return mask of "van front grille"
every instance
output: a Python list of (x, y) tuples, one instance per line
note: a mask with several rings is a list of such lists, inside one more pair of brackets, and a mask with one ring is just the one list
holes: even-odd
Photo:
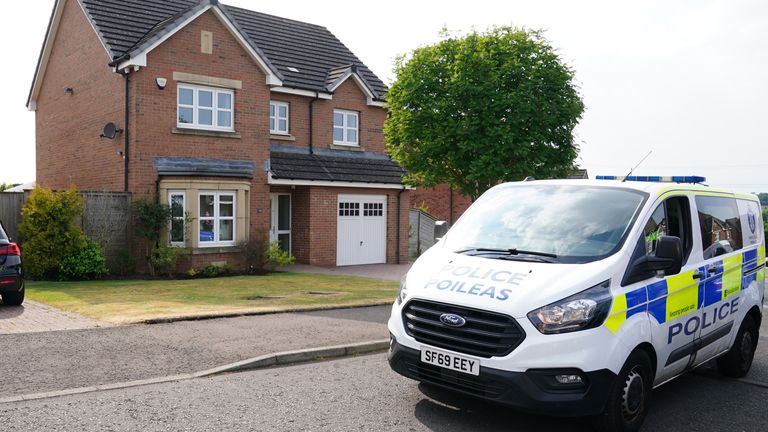
[[(437, 347), (471, 355), (488, 358), (495, 356), (505, 356), (514, 350), (525, 339), (525, 332), (512, 317), (502, 314), (436, 302), (413, 299), (403, 309), (403, 316), (406, 332), (420, 342)], [(444, 314), (453, 314), (458, 315), (465, 319), (466, 323), (460, 327), (452, 327), (442, 323), (440, 317)]]

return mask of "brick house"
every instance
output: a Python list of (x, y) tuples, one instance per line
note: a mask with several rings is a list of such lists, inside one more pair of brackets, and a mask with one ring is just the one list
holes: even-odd
[[(75, 185), (79, 190), (129, 192), (136, 198), (153, 198), (172, 206), (174, 215), (166, 241), (189, 250), (187, 267), (226, 262), (237, 267), (244, 265), (244, 243), (276, 240), (302, 263), (325, 266), (407, 262), (409, 191), (402, 185), (403, 170), (386, 155), (382, 127), (387, 114), (384, 105), (386, 86), (326, 28), (220, 4), (214, 0), (56, 0), (28, 100), (28, 108), (36, 113), (37, 184), (56, 189)], [(109, 123), (116, 125), (114, 134), (103, 128)]]

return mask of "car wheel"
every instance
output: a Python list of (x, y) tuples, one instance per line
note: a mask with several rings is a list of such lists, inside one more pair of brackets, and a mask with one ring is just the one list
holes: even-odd
[(717, 366), (721, 374), (734, 378), (739, 378), (745, 376), (750, 370), (758, 341), (759, 333), (756, 323), (752, 316), (746, 315), (738, 332), (734, 343), (730, 350), (724, 355), (717, 359)]
[(7, 306), (18, 306), (22, 304), (24, 300), (25, 294), (25, 289), (26, 288), (22, 287), (21, 291), (13, 293), (7, 293), (2, 295), (3, 304)]
[(651, 361), (647, 353), (641, 350), (636, 350), (629, 357), (617, 376), (611, 391), (603, 413), (594, 418), (594, 425), (599, 430), (607, 432), (635, 432), (639, 430), (648, 412), (648, 405), (653, 383), (653, 370)]

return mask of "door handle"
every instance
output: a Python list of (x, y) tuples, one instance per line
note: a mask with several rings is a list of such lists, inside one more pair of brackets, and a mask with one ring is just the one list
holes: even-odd
[(700, 279), (704, 277), (704, 273), (702, 272), (696, 271), (698, 272), (693, 273), (692, 278), (696, 279)]
[(360, 241), (360, 246), (364, 245), (363, 244), (363, 241)]
[(717, 267), (710, 267), (708, 270), (709, 274), (713, 274), (717, 273), (718, 269)]

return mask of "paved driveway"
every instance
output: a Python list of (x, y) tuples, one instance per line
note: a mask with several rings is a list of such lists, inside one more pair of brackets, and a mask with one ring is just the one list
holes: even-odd
[(0, 334), (32, 333), (61, 330), (85, 329), (110, 326), (110, 324), (83, 317), (79, 315), (62, 311), (34, 301), (26, 300), (22, 306), (8, 306), (0, 305)]

